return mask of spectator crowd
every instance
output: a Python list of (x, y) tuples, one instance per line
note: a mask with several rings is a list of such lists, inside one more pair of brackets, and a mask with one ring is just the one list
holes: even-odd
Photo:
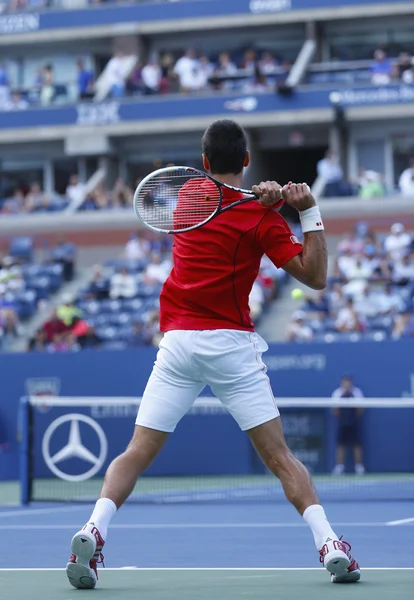
[(377, 237), (362, 224), (355, 232), (351, 232), (338, 243), (336, 262), (330, 275), (327, 289), (311, 297), (307, 297), (300, 309), (295, 311), (286, 333), (287, 341), (306, 341), (317, 340), (332, 341), (338, 339), (358, 340), (365, 337), (378, 341), (388, 338), (398, 339), (414, 336), (414, 237), (405, 230), (401, 223), (394, 223), (384, 239)]

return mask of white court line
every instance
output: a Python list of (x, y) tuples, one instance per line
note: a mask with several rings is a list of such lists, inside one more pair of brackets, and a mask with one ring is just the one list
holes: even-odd
[(387, 526), (396, 526), (413, 523), (414, 525), (414, 518), (409, 518), (405, 519), (392, 521), (386, 523)]
[(93, 506), (92, 504), (88, 505), (84, 505), (80, 505), (63, 507), (57, 507), (43, 508), (22, 510), (10, 511), (6, 511), (0, 512), (0, 517), (21, 516), (30, 516), (40, 514), (45, 514), (65, 512), (72, 512), (81, 510)]
[[(137, 524), (111, 524), (111, 530), (117, 529), (126, 530), (161, 530), (192, 529), (252, 529), (271, 528), (278, 529), (301, 528), (308, 528), (307, 523), (259, 523), (187, 523), (179, 524), (175, 523)], [(66, 530), (79, 528), (82, 524), (66, 524), (58, 524), (30, 524), (24, 525), (20, 524), (0, 525), (0, 530), (21, 530), (25, 531), (32, 530)], [(360, 528), (369, 527), (384, 527), (388, 524), (381, 522), (359, 523), (332, 523), (332, 527), (356, 527)]]
[[(300, 571), (323, 571), (323, 567), (302, 568), (298, 567), (290, 568), (249, 568), (241, 567), (235, 568), (227, 567), (215, 568), (211, 567), (195, 568), (176, 567), (168, 568), (161, 568), (157, 567), (153, 568), (137, 567), (122, 567), (118, 568), (106, 568), (101, 572), (115, 572), (129, 570), (134, 570), (144, 572), (164, 572), (177, 571), (181, 572), (190, 571), (207, 571), (205, 572), (218, 571), (230, 572), (234, 571), (271, 572)], [(64, 572), (65, 568), (0, 568), (0, 572), (51, 572), (55, 571)], [(375, 567), (369, 567), (362, 570), (367, 571), (414, 571), (414, 568)]]

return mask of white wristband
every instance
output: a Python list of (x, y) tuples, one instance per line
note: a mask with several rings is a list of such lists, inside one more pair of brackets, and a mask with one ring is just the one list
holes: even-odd
[(324, 226), (322, 220), (320, 211), (318, 206), (315, 206), (308, 209), (299, 212), (299, 215), (301, 224), (302, 232), (305, 233), (313, 231), (320, 231), (324, 230)]

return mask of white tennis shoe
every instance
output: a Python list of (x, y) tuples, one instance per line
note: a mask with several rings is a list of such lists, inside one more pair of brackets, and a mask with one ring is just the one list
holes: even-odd
[(72, 555), (66, 567), (66, 574), (72, 586), (78, 589), (91, 589), (95, 587), (98, 579), (97, 568), (97, 564), (103, 563), (104, 559), (101, 551), (105, 543), (100, 534), (99, 530), (95, 527), (94, 523), (87, 523), (73, 538), (71, 544)]
[(319, 552), (320, 556), (320, 561), (331, 574), (331, 581), (334, 583), (346, 583), (359, 581), (360, 577), (360, 569), (358, 564), (351, 554), (351, 547), (349, 543), (335, 539), (327, 538), (324, 545)]

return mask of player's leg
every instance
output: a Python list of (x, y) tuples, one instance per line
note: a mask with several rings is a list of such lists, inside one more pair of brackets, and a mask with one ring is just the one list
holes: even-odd
[(194, 351), (194, 356), (207, 382), (236, 420), (242, 430), (247, 432), (262, 459), (268, 467), (281, 481), (288, 498), (302, 515), (312, 530), (318, 550), (329, 556), (324, 558), (324, 564), (330, 570), (345, 575), (352, 560), (348, 555), (346, 547), (338, 538), (331, 528), (315, 491), (312, 480), (307, 470), (292, 454), (286, 444), (278, 411), (266, 372), (266, 368), (261, 358), (262, 352), (267, 349), (267, 344), (257, 334), (223, 330), (219, 332), (201, 332), (199, 343)]
[(106, 539), (108, 527), (117, 510), (133, 491), (137, 479), (153, 462), (169, 434), (173, 432), (178, 422), (189, 409), (205, 385), (194, 371), (189, 354), (191, 343), (187, 338), (192, 332), (172, 332), (165, 336), (161, 343), (156, 362), (144, 393), (138, 413), (135, 430), (132, 439), (124, 453), (117, 457), (108, 468), (100, 497), (87, 524), (72, 538), (72, 557), (67, 566), (67, 574), (72, 586), (79, 588), (95, 588), (97, 577), (96, 566), (101, 557), (101, 551)]

